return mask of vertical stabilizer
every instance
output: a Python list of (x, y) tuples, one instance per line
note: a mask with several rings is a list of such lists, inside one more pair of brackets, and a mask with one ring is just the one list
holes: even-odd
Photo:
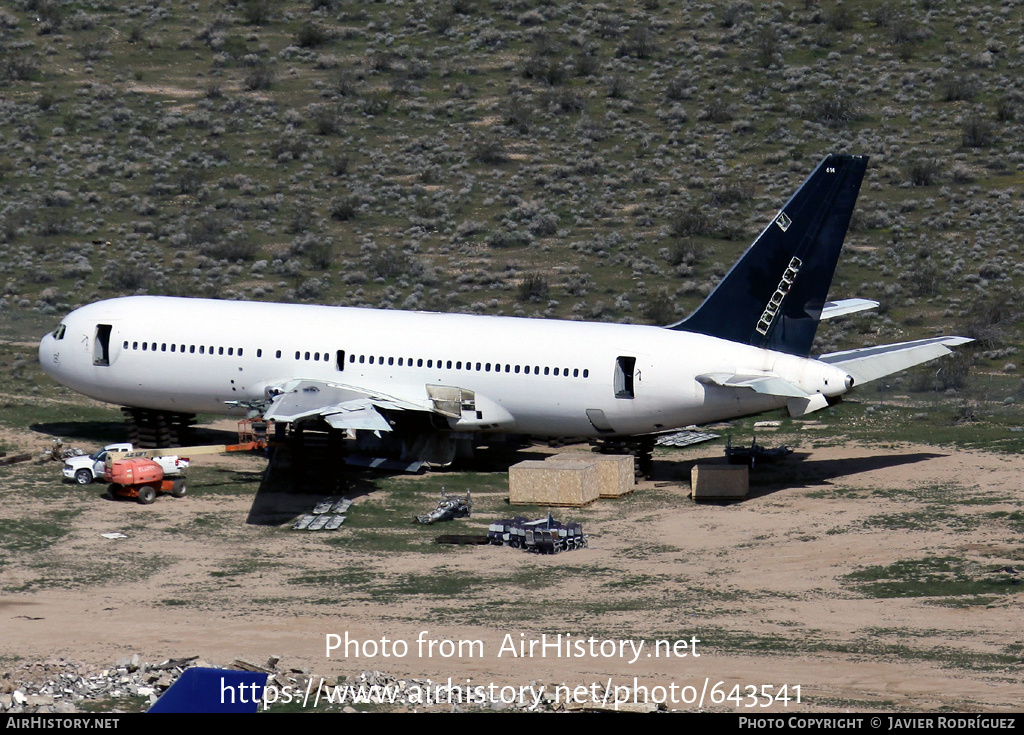
[(867, 156), (829, 154), (818, 166), (697, 310), (687, 318), (669, 327), (676, 330), (693, 332), (800, 356), (808, 356), (829, 289), (867, 164)]

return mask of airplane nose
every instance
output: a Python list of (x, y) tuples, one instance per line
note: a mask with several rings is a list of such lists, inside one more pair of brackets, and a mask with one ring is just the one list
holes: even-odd
[(51, 377), (55, 377), (56, 371), (60, 364), (59, 357), (59, 353), (56, 349), (56, 342), (52, 334), (47, 334), (41, 339), (39, 347), (38, 356), (40, 366), (44, 373)]

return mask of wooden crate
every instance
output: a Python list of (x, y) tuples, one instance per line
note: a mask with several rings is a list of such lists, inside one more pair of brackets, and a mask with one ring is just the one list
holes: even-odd
[(691, 473), (691, 496), (694, 500), (717, 499), (735, 499), (747, 497), (749, 485), (749, 468), (745, 465), (713, 464), (698, 464), (693, 467)]
[(618, 498), (633, 492), (636, 482), (634, 457), (630, 455), (621, 455), (575, 452), (568, 452), (549, 457), (546, 462), (562, 462), (566, 461), (581, 462), (593, 462), (597, 465), (599, 478), (599, 493), (601, 498)]
[(597, 500), (600, 494), (600, 486), (598, 468), (596, 462), (558, 461), (524, 461), (509, 468), (509, 502), (514, 505), (521, 504), (580, 507)]

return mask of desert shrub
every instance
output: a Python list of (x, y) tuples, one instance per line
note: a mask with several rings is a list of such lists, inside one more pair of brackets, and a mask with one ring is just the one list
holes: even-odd
[(423, 267), (413, 255), (396, 246), (391, 246), (384, 248), (377, 248), (369, 257), (368, 267), (376, 278), (395, 278), (405, 275), (415, 277), (423, 272)]
[(618, 48), (616, 52), (618, 56), (631, 56), (643, 59), (650, 58), (657, 51), (656, 32), (648, 24), (641, 24), (633, 27), (629, 32), (625, 40)]
[(766, 68), (770, 67), (781, 54), (781, 38), (777, 29), (773, 25), (765, 24), (759, 27), (754, 39), (754, 45), (755, 55), (759, 66)]
[(307, 20), (296, 33), (296, 44), (301, 47), (306, 48), (310, 48), (317, 47), (329, 42), (332, 36), (331, 31), (322, 25), (314, 21)]
[(572, 89), (564, 88), (560, 88), (546, 93), (543, 97), (543, 101), (546, 107), (551, 111), (557, 113), (572, 113), (582, 111), (585, 105), (585, 101), (581, 94)]
[(913, 186), (931, 186), (939, 181), (942, 171), (942, 165), (938, 159), (928, 158), (917, 158), (907, 161), (904, 165), (904, 169), (907, 176)]
[(378, 91), (374, 91), (359, 99), (359, 103), (362, 109), (363, 113), (369, 116), (378, 116), (387, 113), (391, 107), (392, 99), (392, 95), (390, 92)]
[(359, 204), (358, 197), (352, 194), (345, 194), (331, 200), (329, 207), (329, 213), (332, 219), (340, 221), (348, 221), (354, 219), (356, 216)]
[(992, 123), (979, 115), (971, 115), (964, 122), (962, 128), (962, 142), (965, 147), (977, 148), (990, 146), (994, 139), (994, 127)]
[(204, 256), (219, 260), (241, 261), (251, 261), (255, 259), (259, 249), (257, 244), (250, 238), (243, 236), (219, 239), (211, 242), (205, 242), (198, 247), (199, 252)]
[(270, 22), (273, 5), (272, 0), (243, 0), (242, 4), (242, 13), (245, 20), (248, 24), (255, 25), (263, 25)]
[(108, 263), (104, 270), (103, 279), (114, 289), (134, 292), (149, 285), (153, 278), (153, 272), (147, 264), (132, 261), (119, 259)]
[(481, 163), (490, 164), (499, 164), (508, 162), (510, 158), (502, 141), (495, 137), (490, 137), (477, 141), (474, 147), (473, 158)]
[(711, 203), (718, 206), (740, 203), (751, 200), (754, 195), (754, 187), (750, 184), (740, 184), (732, 183), (716, 186), (712, 191), (710, 199)]
[(340, 135), (344, 127), (344, 117), (340, 107), (327, 105), (321, 105), (316, 108), (313, 114), (313, 124), (314, 128), (319, 135), (328, 136)]
[(331, 266), (335, 258), (336, 250), (333, 238), (317, 235), (310, 233), (297, 238), (291, 243), (289, 251), (291, 255), (297, 255), (306, 257), (314, 268), (325, 270)]
[(854, 98), (848, 92), (837, 90), (819, 95), (810, 101), (806, 110), (807, 118), (831, 128), (839, 128), (844, 127), (859, 117), (859, 108)]
[(184, 228), (185, 244), (190, 247), (198, 247), (215, 241), (225, 233), (229, 225), (227, 217), (219, 212), (211, 212), (197, 217), (189, 217)]
[(710, 219), (701, 211), (697, 209), (686, 209), (676, 212), (671, 218), (669, 224), (670, 233), (677, 237), (684, 238), (705, 236), (710, 236), (713, 231)]
[(946, 78), (940, 86), (940, 96), (943, 101), (971, 101), (975, 96), (978, 89), (978, 85), (977, 80), (972, 77), (961, 74), (955, 74)]
[(520, 95), (513, 95), (509, 101), (505, 116), (505, 124), (522, 134), (528, 133), (533, 124), (531, 111), (528, 103)]
[(1019, 315), (1010, 299), (995, 296), (986, 300), (976, 300), (969, 309), (965, 334), (979, 342), (981, 347), (991, 349), (1006, 338), (1009, 327), (1015, 322), (1019, 320)]
[(703, 247), (691, 239), (687, 238), (674, 242), (669, 248), (666, 257), (667, 262), (673, 266), (688, 265), (692, 265), (703, 257), (704, 253)]
[(678, 317), (672, 297), (665, 290), (660, 290), (654, 298), (644, 303), (641, 309), (643, 316), (650, 324), (657, 325), (667, 325), (676, 321)]
[(600, 61), (595, 51), (591, 49), (585, 49), (575, 56), (573, 60), (573, 69), (576, 76), (581, 77), (587, 77), (595, 75), (600, 68)]
[(747, 2), (732, 2), (718, 7), (716, 14), (718, 18), (718, 25), (723, 28), (732, 28), (740, 21), (743, 15), (751, 10), (751, 5)]
[(565, 81), (567, 74), (559, 57), (551, 58), (535, 53), (524, 61), (520, 73), (523, 78), (539, 81), (551, 86), (555, 86)]
[(706, 107), (701, 114), (701, 119), (716, 123), (723, 123), (733, 121), (735, 113), (734, 107), (727, 102), (722, 96), (718, 95), (709, 100)]
[(243, 79), (243, 83), (246, 88), (251, 91), (266, 90), (272, 86), (276, 75), (273, 65), (264, 61), (259, 61), (247, 71)]
[(6, 53), (0, 60), (0, 83), (4, 84), (22, 81), (29, 81), (36, 78), (39, 72), (39, 63), (32, 57), (23, 53)]
[(1009, 95), (1002, 95), (996, 102), (996, 119), (1000, 122), (1014, 122), (1017, 118), (1017, 111), (1018, 105), (1016, 99)]
[(485, 242), (489, 247), (499, 249), (529, 244), (530, 240), (530, 236), (524, 232), (501, 229), (491, 233), (485, 238)]
[(836, 32), (840, 32), (849, 30), (853, 28), (855, 20), (853, 13), (844, 3), (840, 2), (825, 12), (825, 22), (829, 29)]
[(527, 273), (523, 278), (518, 287), (518, 293), (519, 301), (524, 302), (542, 302), (548, 300), (550, 289), (550, 285), (547, 277), (540, 273)]
[(197, 193), (202, 185), (203, 181), (202, 173), (196, 167), (188, 166), (178, 172), (177, 181), (177, 189), (180, 194), (191, 195)]
[(614, 99), (623, 99), (628, 97), (630, 89), (631, 83), (629, 79), (623, 75), (619, 74), (614, 74), (606, 80), (605, 86), (607, 96)]

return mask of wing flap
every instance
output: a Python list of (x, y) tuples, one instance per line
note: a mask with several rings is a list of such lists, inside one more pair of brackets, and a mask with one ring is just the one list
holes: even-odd
[(366, 390), (359, 387), (316, 380), (296, 380), (269, 389), (271, 404), (264, 414), (264, 418), (285, 422), (290, 422), (321, 415), (335, 429), (363, 429), (377, 431), (392, 431), (391, 426), (380, 410), (409, 411), (433, 411), (430, 405)]
[(951, 353), (951, 348), (971, 342), (972, 339), (954, 336), (945, 336), (908, 342), (857, 349), (823, 355), (819, 360), (842, 368), (854, 378), (856, 384), (866, 383)]

